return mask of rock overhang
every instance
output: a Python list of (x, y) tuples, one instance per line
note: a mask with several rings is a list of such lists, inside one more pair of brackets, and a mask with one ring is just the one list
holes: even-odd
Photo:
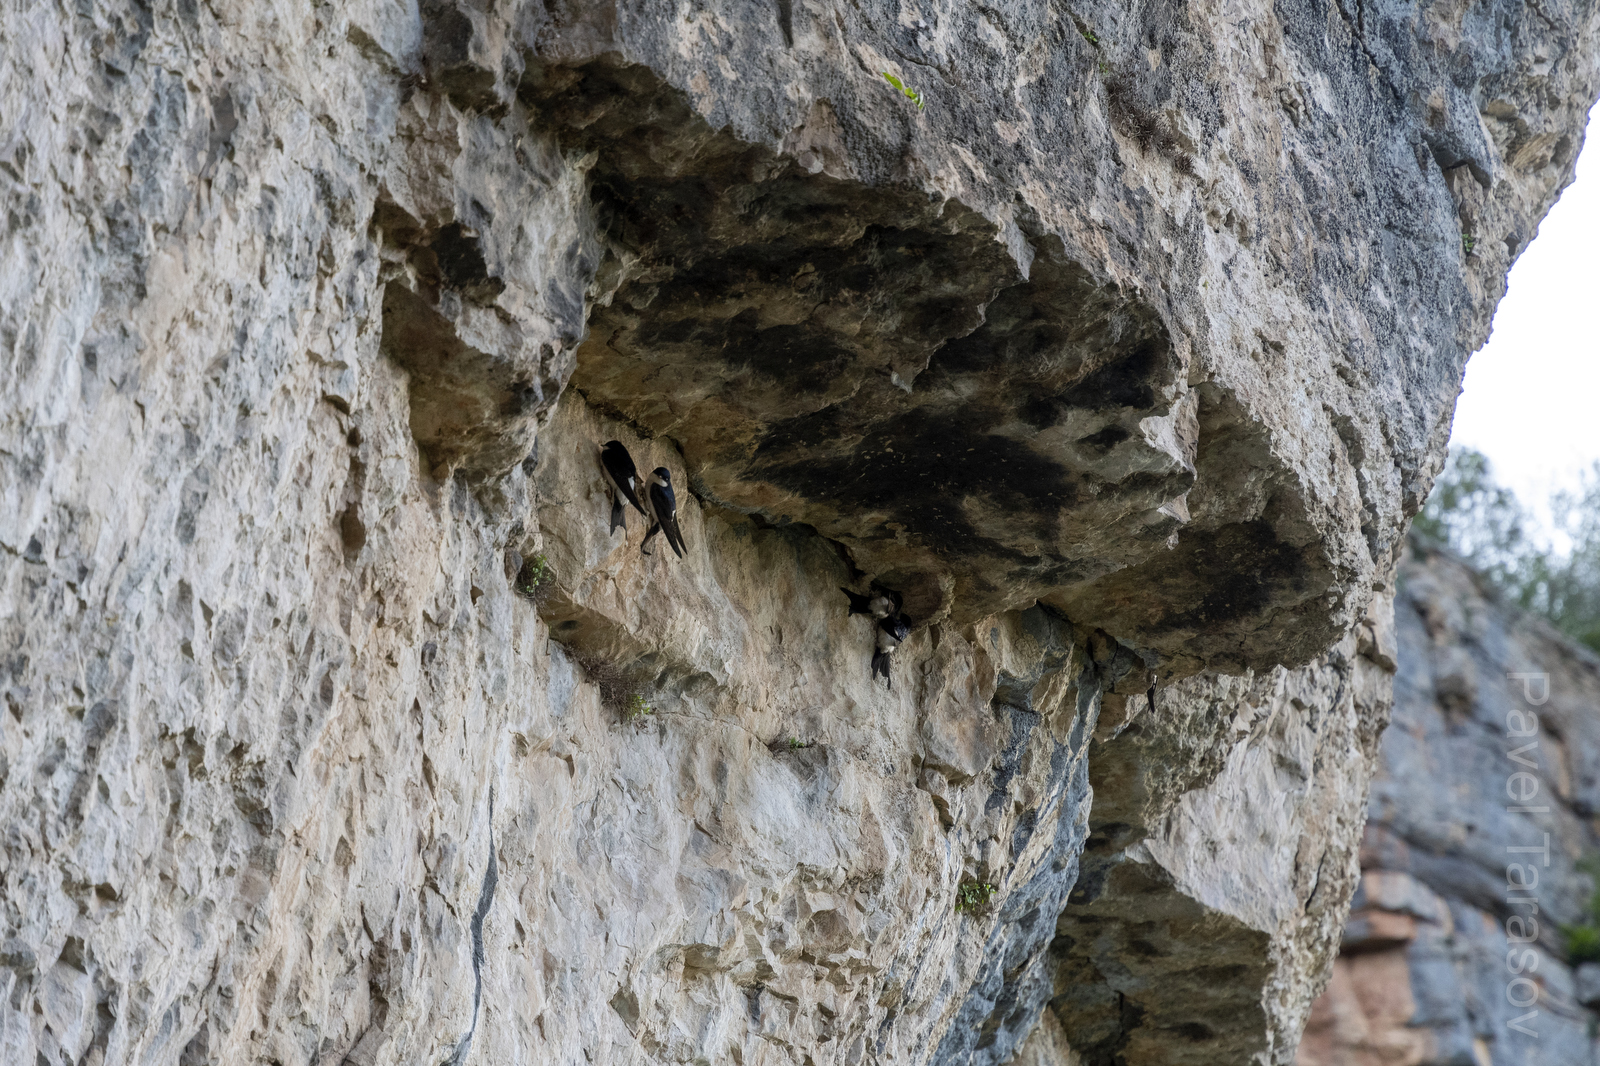
[[(647, 289), (590, 193), (606, 153), (569, 142), (514, 92), (528, 56), (559, 73), (617, 56), (706, 119), (700, 135), (882, 198), (899, 189), (942, 208), (874, 233), (867, 266), (924, 284), (889, 228), (1000, 249), (992, 296), (963, 294), (961, 321), (917, 316), (918, 343), (874, 349), (916, 371), (907, 405), (969, 336), (1025, 356), (1036, 289), (1052, 261), (1157, 322), (1179, 368), (1165, 416), (1138, 406), (1045, 443), (1107, 449), (1094, 475), (1122, 484), (1136, 437), (1195, 468), (1178, 520), (1191, 556), (1157, 576), (1130, 565), (1073, 588), (1063, 613), (1158, 639), (1216, 668), (1312, 647), (1426, 490), (1464, 354), (1480, 340), (1505, 267), (1565, 179), (1592, 91), (1597, 12), (1554, 26), (1507, 0), (1463, 11), (1199, 1), (1157, 8), (1019, 3), (924, 5), (925, 30), (889, 2), (680, 6), (429, 3), (322, 7), (298, 20), (221, 4), (36, 13), (7, 86), (25, 116), (0, 178), (28, 204), (5, 239), (24, 264), (2, 334), (17, 338), (8, 575), (23, 612), (7, 620), (13, 819), (35, 858), (12, 866), (21, 970), (11, 993), (23, 1056), (248, 1056), (453, 1057), (474, 1031), (476, 1052), (578, 1062), (645, 1054), (845, 1061), (1007, 1061), (1049, 991), (1044, 962), (1051, 887), (1148, 831), (1177, 861), (1172, 892), (1239, 918), (1263, 898), (1303, 915), (1273, 932), (1278, 967), (1207, 973), (1216, 924), (1191, 922), (1193, 954), (1147, 952), (1173, 934), (1115, 936), (1054, 1013), (1129, 1059), (1215, 1061), (1241, 1037), (1283, 1063), (1336, 934), (1372, 735), (1383, 719), (1345, 645), (1301, 691), (1276, 672), (1148, 688), (1141, 661), (1094, 655), (1113, 741), (1083, 754), (1059, 702), (1074, 685), (1060, 648), (933, 624), (912, 636), (892, 693), (867, 689), (860, 619), (843, 616), (833, 546), (791, 524), (776, 532), (688, 498), (697, 563), (638, 556), (605, 534), (603, 493), (579, 449), (614, 432), (676, 468), (679, 437), (544, 426), (540, 464), (528, 462), (535, 425), (565, 388), (594, 301)], [(701, 658), (713, 669), (670, 678), (687, 714), (630, 730), (499, 572), (506, 543), (559, 560), (559, 539), (580, 524), (626, 578), (586, 593), (618, 656)], [(717, 953), (742, 919), (717, 870), (766, 887), (754, 917), (776, 935), (741, 960)], [(1000, 885), (999, 918), (1029, 935), (996, 939), (954, 906), (969, 878)], [(731, 623), (744, 604), (755, 662), (695, 644), (698, 618)], [(1184, 832), (1113, 786), (1154, 774), (1192, 815)], [(753, 851), (739, 822), (804, 777), (778, 834)], [(485, 922), (482, 1004), (463, 981), (492, 856), (501, 875)], [(899, 881), (814, 880), (810, 849), (833, 839), (844, 871), (896, 870)], [(1137, 933), (1151, 908), (1113, 892), (1074, 906)], [(952, 576), (921, 568), (922, 618), (963, 607)], [(951, 393), (1020, 390), (986, 351)], [(191, 945), (159, 973), (127, 969), (151, 936)], [(1015, 402), (1012, 440), (1077, 414)], [(1053, 773), (1058, 741), (1098, 772), (1093, 792)], [(853, 956), (861, 928), (883, 930), (881, 984)], [(1006, 841), (1041, 858), (1041, 880), (1002, 877)], [(1262, 686), (1260, 727), (1233, 715), (1240, 681)], [(683, 936), (681, 884), (716, 917)], [(569, 447), (570, 492), (534, 488)], [(1229, 583), (1244, 555), (1278, 560), (1251, 572), (1267, 589)], [(921, 112), (880, 78), (887, 68), (925, 94)], [(1259, 956), (1259, 924), (1232, 922), (1238, 950)], [(1004, 626), (1056, 629), (1058, 614), (1002, 615)], [(1262, 893), (1206, 867), (1218, 851)], [(835, 895), (805, 929), (785, 916)], [(718, 699), (723, 675), (760, 700)], [(239, 1004), (256, 1004), (264, 1024), (236, 1025)], [(707, 610), (677, 595), (705, 582)]]
[(711, 126), (680, 92), (643, 65), (608, 56), (570, 66), (530, 65), (520, 97), (540, 125), (555, 130), (567, 153), (585, 159), (602, 254), (571, 384), (593, 405), (679, 447), (692, 488), (709, 500), (777, 522), (804, 522), (845, 547), (861, 572), (937, 594), (919, 597), (923, 617), (967, 621), (1044, 601), (1141, 649), (1156, 672), (1176, 677), (1207, 665), (1238, 670), (1313, 657), (1363, 605), (1373, 561), (1360, 547), (1359, 515), (1335, 530), (1283, 454), (1273, 425), (1223, 384), (1203, 379), (1164, 302), (1125, 282), (1024, 202), (1002, 219), (903, 180), (873, 185)]
[[(1354, 623), (1393, 559), (1398, 531), (1426, 494), (1467, 350), (1481, 337), (1497, 290), (1484, 227), (1531, 198), (1548, 197), (1568, 159), (1554, 144), (1536, 159), (1514, 92), (1486, 110), (1496, 145), (1527, 142), (1517, 169), (1494, 165), (1481, 138), (1405, 140), (1417, 101), (1393, 85), (1393, 54), (1348, 49), (1345, 30), (1287, 8), (1266, 21), (1267, 68), (1206, 48), (1208, 9), (1123, 12), (1090, 5), (1070, 13), (1029, 2), (905, 21), (877, 3), (836, 12), (758, 6), (672, 16), (645, 8), (531, 8), (436, 22), (455, 29), (423, 50), (435, 83), (470, 124), (474, 113), (507, 130), (505, 149), (551, 189), (578, 176), (582, 238), (528, 290), (566, 322), (561, 342), (491, 369), (500, 380), (478, 419), (500, 424), (453, 467), (486, 477), (509, 462), (577, 360), (572, 382), (592, 403), (680, 446), (694, 491), (776, 522), (803, 521), (847, 547), (862, 570), (935, 591), (926, 616), (965, 619), (1042, 600), (1139, 646), (1163, 676), (1308, 661)], [(469, 278), (461, 293), (510, 310), (517, 295), (486, 292), (518, 255), (491, 248), (484, 277)], [(1466, 106), (1456, 86), (1429, 95), (1448, 118)], [(917, 103), (894, 90), (885, 73), (922, 92)], [(1351, 149), (1351, 123), (1380, 132)], [(572, 305), (572, 282), (589, 283), (582, 311)], [(1431, 240), (1458, 227), (1476, 243)]]

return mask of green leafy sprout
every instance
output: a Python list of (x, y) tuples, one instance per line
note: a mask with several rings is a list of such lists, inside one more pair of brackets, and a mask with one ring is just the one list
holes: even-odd
[(1589, 854), (1576, 864), (1580, 871), (1589, 875), (1596, 885), (1580, 922), (1561, 926), (1561, 931), (1568, 959), (1571, 964), (1590, 962), (1600, 962), (1600, 854)]
[(1475, 238), (1464, 233), (1462, 235), (1462, 243), (1464, 254), (1471, 255), (1475, 244)]
[(635, 693), (628, 700), (624, 708), (624, 720), (630, 723), (638, 722), (646, 716), (655, 714), (654, 708), (647, 702), (642, 694)]
[(1099, 47), (1099, 39), (1093, 31), (1082, 27), (1079, 31), (1086, 41), (1095, 47)]
[(1569, 962), (1576, 964), (1600, 961), (1600, 929), (1590, 924), (1565, 925), (1562, 930)]
[(955, 910), (959, 913), (964, 911), (973, 912), (985, 909), (991, 901), (997, 890), (996, 886), (987, 882), (968, 882), (958, 886)]
[(894, 88), (900, 91), (903, 95), (914, 103), (919, 110), (924, 109), (925, 99), (921, 92), (912, 89), (895, 76), (886, 71), (881, 74)]
[(520, 581), (519, 590), (527, 595), (534, 595), (548, 581), (553, 577), (546, 554), (539, 554), (525, 562), (519, 577)]
[(813, 746), (814, 742), (808, 741), (800, 741), (797, 737), (791, 736), (788, 742), (788, 746), (791, 751), (808, 748)]
[(1514, 491), (1496, 482), (1486, 456), (1470, 449), (1455, 448), (1414, 526), (1425, 547), (1429, 541), (1447, 547), (1468, 562), (1496, 591), (1518, 607), (1541, 616), (1571, 638), (1600, 653), (1600, 462), (1581, 474), (1576, 488), (1555, 492), (1547, 499), (1554, 526), (1568, 541), (1564, 548), (1553, 547), (1539, 535), (1540, 521)]

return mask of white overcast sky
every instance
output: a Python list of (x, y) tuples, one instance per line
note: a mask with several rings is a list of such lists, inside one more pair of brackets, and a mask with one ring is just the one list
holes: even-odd
[(1489, 456), (1495, 477), (1548, 520), (1545, 504), (1552, 488), (1576, 486), (1578, 472), (1600, 458), (1600, 257), (1600, 107), (1591, 112), (1586, 145), (1578, 161), (1576, 182), (1569, 185), (1511, 271), (1507, 293), (1497, 309), (1490, 342), (1470, 359), (1455, 416), (1451, 444), (1475, 447)]

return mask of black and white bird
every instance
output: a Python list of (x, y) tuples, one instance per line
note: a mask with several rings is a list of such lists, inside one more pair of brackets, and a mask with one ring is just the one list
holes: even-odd
[(643, 515), (649, 517), (639, 498), (640, 481), (634, 461), (622, 442), (613, 439), (604, 445), (601, 452), (601, 462), (605, 477), (611, 489), (612, 503), (609, 532), (614, 533), (619, 526), (626, 529), (623, 503), (624, 499)]
[(904, 617), (898, 614), (891, 614), (879, 620), (876, 632), (876, 649), (871, 661), (873, 681), (881, 674), (891, 690), (890, 665), (891, 656), (898, 646), (909, 638), (909, 626)]
[(669, 470), (664, 467), (658, 467), (653, 471), (646, 487), (646, 497), (653, 522), (641, 546), (641, 554), (650, 554), (644, 548), (658, 532), (665, 532), (667, 541), (679, 558), (683, 557), (685, 552), (684, 543), (676, 516), (676, 503)]
[(850, 615), (864, 614), (876, 619), (882, 619), (900, 612), (902, 605), (902, 598), (899, 592), (874, 585), (868, 594), (858, 594), (846, 588), (840, 587), (850, 601)]

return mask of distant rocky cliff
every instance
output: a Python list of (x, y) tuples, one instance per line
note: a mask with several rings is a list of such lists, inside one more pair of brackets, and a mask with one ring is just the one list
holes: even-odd
[(1600, 853), (1600, 659), (1532, 617), (1502, 603), (1457, 559), (1422, 548), (1402, 565), (1396, 611), (1399, 651), (1392, 722), (1383, 738), (1361, 858), (1362, 878), (1330, 986), (1316, 1006), (1298, 1060), (1301, 1066), (1441, 1066), (1460, 1062), (1496, 1066), (1582, 1066), (1597, 1061), (1596, 1029), (1600, 1018), (1600, 965), (1579, 966), (1567, 958), (1562, 927), (1584, 920), (1597, 885), (1579, 866)]
[[(1197, 0), (1187, 6), (802, 0), (740, 3), (453, 0), (262, 3), (21, 5), (0, 20), (0, 826), (0, 1061), (41, 1064), (734, 1063), (1289, 1063), (1358, 883), (1357, 839), (1393, 667), (1392, 574), (1406, 525), (1437, 471), (1463, 364), (1485, 335), (1508, 268), (1569, 176), (1600, 81), (1595, 4), (1402, 7)], [(613, 437), (677, 480), (687, 558), (609, 528), (596, 447)], [(869, 675), (873, 636), (839, 589), (897, 590), (913, 625), (886, 686)]]

